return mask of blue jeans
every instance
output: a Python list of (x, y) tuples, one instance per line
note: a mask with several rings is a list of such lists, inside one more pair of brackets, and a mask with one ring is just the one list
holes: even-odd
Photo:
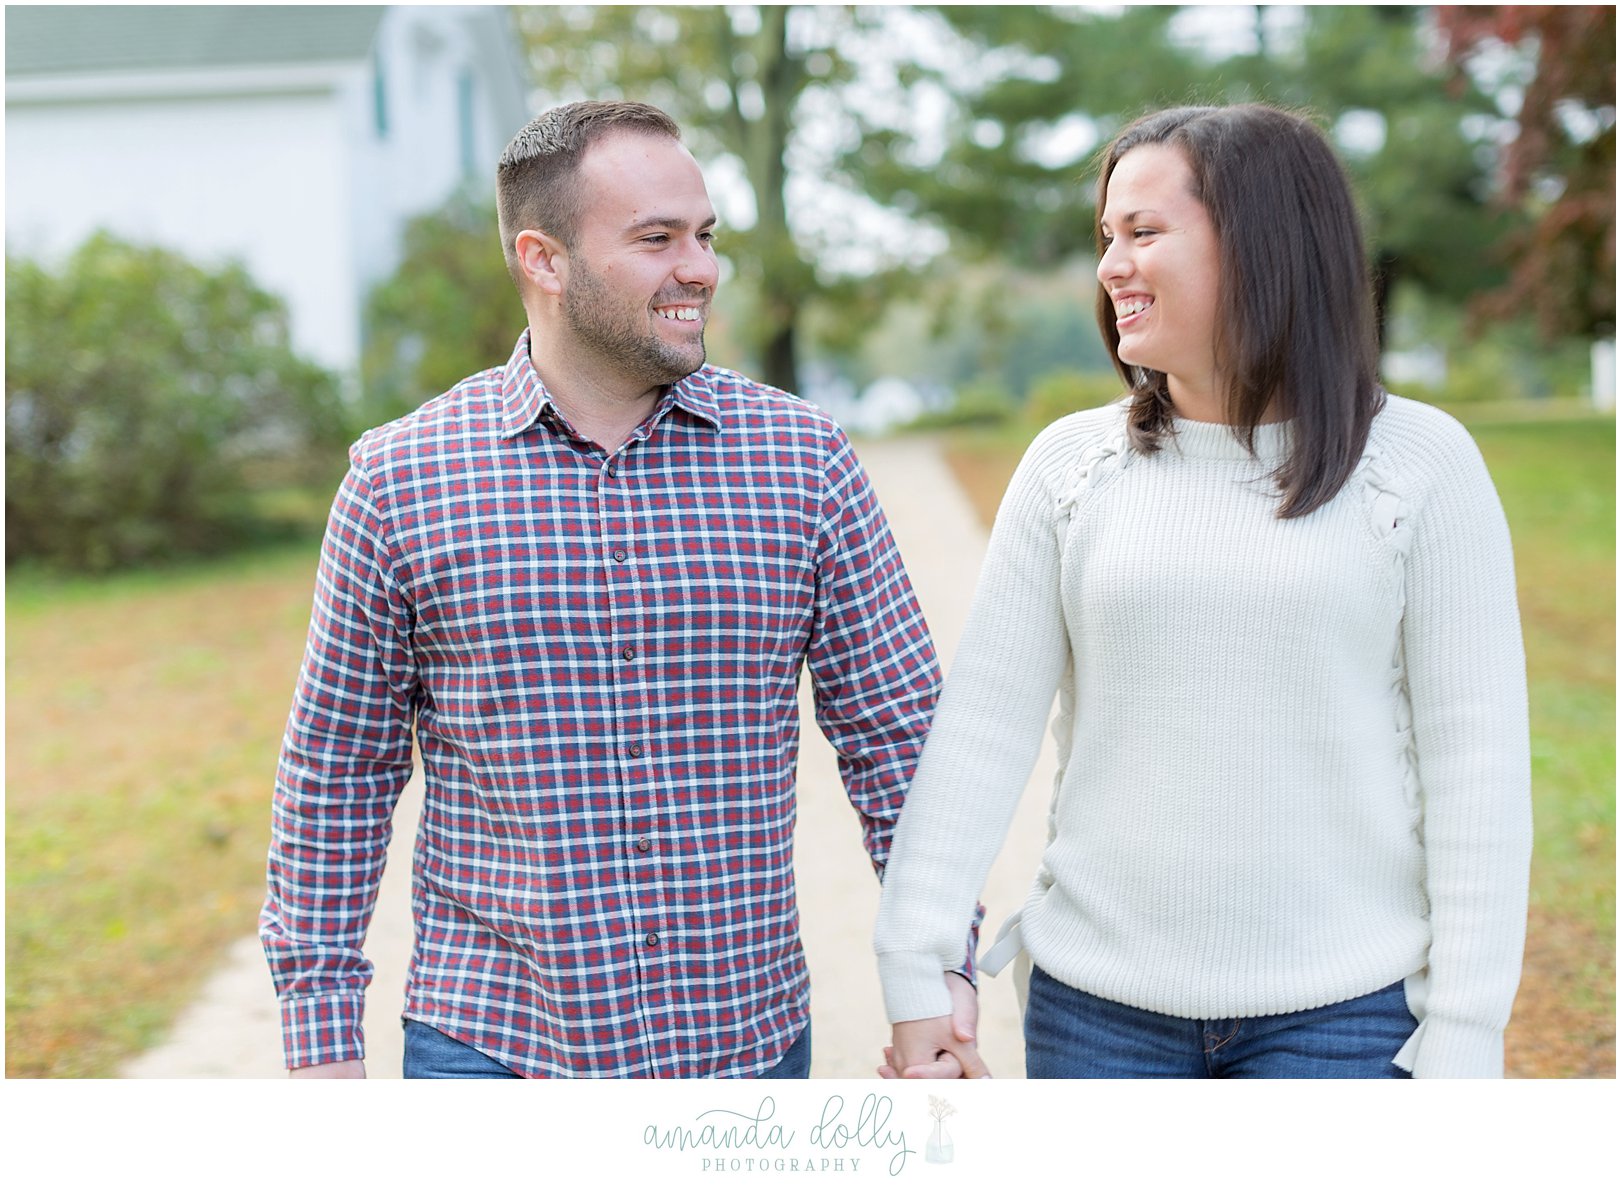
[(1238, 1019), (1189, 1020), (1114, 1003), (1060, 983), (1037, 966), (1032, 968), (1025, 1022), (1027, 1077), (1038, 1078), (1408, 1078), (1410, 1074), (1390, 1062), (1417, 1027), (1400, 981), (1371, 994), (1322, 1007), (1279, 1015)]
[[(407, 1079), (463, 1079), (518, 1078), (519, 1074), (478, 1050), (414, 1019), (404, 1019), (403, 1075)], [(759, 1079), (808, 1079), (811, 1056), (811, 1030), (808, 1020), (805, 1028), (776, 1065), (758, 1074)]]

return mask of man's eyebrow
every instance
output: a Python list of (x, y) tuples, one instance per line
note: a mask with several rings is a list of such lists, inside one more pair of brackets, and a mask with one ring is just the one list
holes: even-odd
[[(679, 216), (654, 214), (635, 221), (626, 228), (625, 234), (632, 235), (651, 229), (665, 229), (684, 231), (692, 224)], [(717, 224), (717, 216), (712, 215), (697, 226), (700, 230), (712, 227)]]

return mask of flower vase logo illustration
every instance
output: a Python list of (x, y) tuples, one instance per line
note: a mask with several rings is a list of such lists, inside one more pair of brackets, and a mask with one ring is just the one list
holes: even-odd
[(953, 1161), (954, 1153), (953, 1140), (945, 1125), (945, 1119), (956, 1113), (955, 1109), (946, 1099), (930, 1095), (929, 1100), (929, 1112), (934, 1121), (926, 1146), (925, 1158), (928, 1163), (949, 1163)]

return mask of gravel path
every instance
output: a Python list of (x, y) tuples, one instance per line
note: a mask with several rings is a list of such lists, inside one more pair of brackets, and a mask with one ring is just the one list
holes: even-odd
[[(838, 777), (835, 756), (813, 724), (807, 695), (800, 767), (800, 817), (796, 848), (803, 935), (811, 969), (814, 1037), (813, 1077), (871, 1077), (888, 1035), (869, 938), (879, 893)], [(970, 603), (986, 536), (932, 443), (906, 439), (863, 444), (859, 449), (888, 515), (947, 669)], [(230, 948), (219, 971), (178, 1021), (168, 1041), (126, 1065), (123, 1076), (139, 1078), (250, 1078), (283, 1076), (275, 999), (258, 940), (248, 935)], [(398, 826), (366, 950), (377, 970), (367, 1001), (369, 1075), (398, 1078), (401, 1061), (400, 1012), (411, 939), (409, 896), (410, 850), (420, 806), (420, 782), (413, 779), (396, 816)], [(984, 893), (987, 938), (1022, 900), (1039, 859), (1054, 762), (1049, 738)], [(995, 1075), (1021, 1076), (1024, 1052), (1011, 974), (982, 979), (980, 1046)]]

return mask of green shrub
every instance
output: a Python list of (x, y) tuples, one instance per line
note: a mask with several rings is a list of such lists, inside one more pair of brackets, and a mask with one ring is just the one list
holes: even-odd
[(1401, 395), (1431, 403), (1452, 405), (1482, 402), (1516, 401), (1528, 398), (1530, 391), (1523, 375), (1509, 360), (1495, 357), (1493, 352), (1459, 352), (1448, 364), (1446, 376), (1440, 384), (1409, 382), (1395, 385), (1395, 390)]
[(1003, 425), (1012, 420), (1016, 411), (1014, 401), (1006, 389), (992, 381), (978, 380), (965, 385), (956, 391), (954, 401), (949, 408), (924, 414), (913, 422), (911, 427), (921, 429), (938, 429), (972, 427), (982, 428)]
[(1102, 406), (1120, 397), (1125, 389), (1118, 376), (1112, 373), (1087, 372), (1065, 369), (1044, 374), (1032, 384), (1025, 406), (1025, 419), (1033, 425), (1044, 426), (1073, 412)]
[(54, 272), (33, 261), (6, 258), (6, 561), (29, 558), (54, 568), (92, 572), (227, 549), (255, 528), (251, 477), (268, 463), (326, 457), (348, 435), (334, 377), (292, 354), (283, 303), (256, 287), (239, 264), (209, 272), (164, 249), (135, 246), (98, 232)]
[(402, 260), (392, 276), (372, 290), (366, 310), (367, 338), (362, 367), (365, 419), (374, 424), (402, 415), (473, 373), (505, 363), (526, 321), (518, 294), (505, 268), (494, 207), (458, 193), (439, 210), (413, 219), (404, 230)]
[(1555, 397), (1575, 398), (1584, 394), (1590, 388), (1590, 344), (1584, 340), (1566, 339), (1550, 342), (1542, 341), (1526, 323), (1493, 325), (1472, 338), (1460, 331), (1444, 341), (1446, 365), (1444, 378), (1436, 384), (1407, 380), (1391, 381), (1392, 390), (1403, 396), (1449, 406), (1483, 403), (1509, 403)]

